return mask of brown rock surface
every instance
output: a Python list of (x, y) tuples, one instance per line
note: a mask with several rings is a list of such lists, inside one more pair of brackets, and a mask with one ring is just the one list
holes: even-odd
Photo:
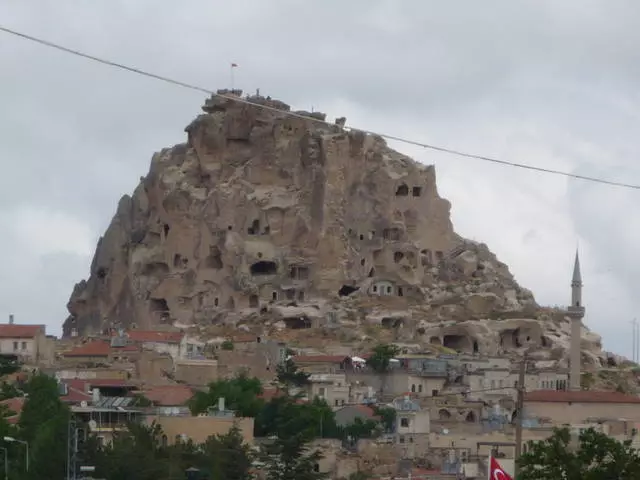
[[(89, 279), (76, 284), (68, 305), (70, 315), (64, 325), (64, 335), (97, 333), (113, 326), (148, 328), (166, 323), (181, 326), (223, 325), (273, 333), (288, 331), (299, 342), (321, 338), (352, 345), (379, 338), (445, 345), (460, 350), (494, 354), (535, 345), (549, 358), (562, 357), (568, 343), (568, 323), (561, 311), (540, 310), (530, 292), (519, 286), (505, 265), (483, 244), (465, 240), (455, 233), (450, 218), (450, 203), (437, 194), (435, 167), (422, 165), (389, 148), (382, 138), (343, 128), (344, 118), (332, 126), (315, 121), (325, 115), (298, 112), (309, 118), (300, 118), (215, 96), (206, 101), (202, 114), (186, 127), (188, 141), (154, 154), (149, 172), (130, 196), (124, 196), (108, 229), (97, 245)], [(594, 363), (601, 355), (598, 336), (585, 331), (585, 350)], [(286, 104), (263, 97), (249, 97), (249, 101), (288, 111)], [(238, 92), (220, 91), (228, 95), (242, 95)]]

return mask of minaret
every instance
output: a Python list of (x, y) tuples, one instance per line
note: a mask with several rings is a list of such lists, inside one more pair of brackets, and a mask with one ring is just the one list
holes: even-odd
[(581, 338), (582, 322), (585, 312), (582, 302), (582, 281), (578, 251), (576, 251), (573, 274), (571, 285), (572, 294), (571, 303), (568, 309), (568, 315), (571, 320), (570, 355), (570, 371), (569, 384), (570, 390), (581, 390), (581, 384), (580, 380), (581, 374)]

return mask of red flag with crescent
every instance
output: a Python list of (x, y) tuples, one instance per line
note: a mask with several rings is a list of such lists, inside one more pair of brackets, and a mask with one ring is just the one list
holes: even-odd
[(491, 457), (490, 464), (490, 471), (489, 480), (514, 480), (511, 476), (505, 472), (495, 458)]

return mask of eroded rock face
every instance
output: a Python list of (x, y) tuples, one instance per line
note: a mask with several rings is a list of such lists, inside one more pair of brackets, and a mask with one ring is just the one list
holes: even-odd
[[(523, 338), (532, 338), (550, 351), (559, 343), (551, 338), (542, 342), (549, 322), (541, 321), (532, 293), (516, 284), (506, 265), (500, 263), (485, 245), (465, 240), (454, 232), (450, 218), (450, 203), (438, 195), (434, 167), (422, 165), (389, 148), (382, 138), (343, 129), (344, 119), (331, 126), (316, 122), (325, 115), (300, 112), (308, 118), (299, 118), (214, 96), (203, 107), (204, 113), (186, 127), (187, 142), (154, 154), (149, 172), (130, 196), (124, 196), (108, 229), (98, 243), (89, 279), (76, 284), (68, 305), (70, 315), (64, 325), (64, 335), (97, 333), (112, 326), (149, 328), (164, 323), (183, 326), (230, 322), (265, 329), (296, 329), (338, 328), (344, 323), (356, 328), (380, 321), (384, 328), (402, 328), (402, 335), (472, 351), (511, 349)], [(250, 101), (287, 111), (287, 104), (262, 97), (249, 97)], [(242, 93), (223, 91), (228, 96)]]

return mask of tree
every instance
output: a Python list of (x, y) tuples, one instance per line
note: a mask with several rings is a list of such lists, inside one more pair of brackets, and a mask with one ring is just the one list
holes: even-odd
[(215, 407), (218, 403), (219, 398), (225, 398), (225, 407), (235, 411), (236, 415), (240, 417), (250, 417), (255, 418), (260, 412), (264, 403), (258, 396), (263, 392), (260, 380), (254, 377), (249, 377), (243, 373), (232, 379), (225, 379), (210, 383), (208, 391), (204, 392), (197, 392), (189, 402), (190, 411), (195, 415), (206, 412), (209, 407)]
[(310, 374), (300, 371), (294, 361), (289, 357), (283, 364), (277, 366), (276, 370), (278, 382), (287, 388), (294, 387), (303, 387), (309, 384), (309, 380)]
[(374, 406), (373, 408), (375, 415), (379, 417), (384, 428), (384, 431), (389, 433), (393, 431), (396, 420), (397, 413), (395, 409), (391, 407), (384, 407)]
[(627, 480), (634, 480), (640, 478), (640, 457), (631, 445), (631, 441), (620, 442), (604, 434), (591, 429), (584, 430), (580, 433), (576, 449), (572, 444), (572, 437), (568, 428), (555, 430), (552, 436), (543, 441), (528, 443), (528, 452), (522, 455), (519, 461), (520, 471), (518, 480), (602, 480), (606, 479)]
[(223, 435), (210, 436), (202, 446), (203, 464), (204, 471), (208, 471), (210, 480), (249, 480), (251, 477), (251, 470), (253, 457), (249, 445), (246, 444), (238, 427), (235, 424), (228, 433)]
[(255, 432), (257, 436), (272, 436), (285, 437), (298, 434), (303, 434), (306, 440), (318, 438), (338, 438), (340, 433), (335, 421), (335, 414), (325, 400), (315, 397), (312, 402), (302, 403), (299, 397), (284, 394), (270, 400), (264, 407), (255, 421)]
[[(57, 381), (53, 378), (39, 372), (31, 378), (25, 386), (25, 391), (28, 395), (21, 413), (18, 425), (18, 438), (29, 443), (30, 464), (29, 479), (35, 480), (40, 479), (45, 480), (63, 478), (66, 471), (66, 460), (67, 446), (66, 442), (70, 412), (67, 406), (60, 401)], [(24, 452), (20, 453), (16, 451), (16, 455), (20, 454), (20, 458), (24, 458)]]
[[(116, 435), (111, 443), (103, 449), (102, 453), (96, 461), (96, 473), (99, 477), (112, 478), (120, 480), (154, 480), (170, 478), (172, 465), (176, 463), (168, 461), (168, 456), (162, 444), (162, 430), (159, 425), (153, 424), (149, 426), (133, 423), (128, 426), (127, 432)], [(176, 475), (183, 475), (184, 470), (180, 471), (180, 467), (174, 467)]]
[(347, 425), (342, 429), (344, 437), (351, 440), (354, 443), (363, 438), (374, 438), (380, 435), (380, 424), (374, 420), (370, 419), (363, 419), (359, 417), (356, 417), (353, 422)]
[(396, 345), (390, 344), (380, 344), (374, 347), (372, 355), (367, 360), (366, 364), (376, 372), (381, 373), (385, 373), (389, 370), (391, 361), (401, 350)]

